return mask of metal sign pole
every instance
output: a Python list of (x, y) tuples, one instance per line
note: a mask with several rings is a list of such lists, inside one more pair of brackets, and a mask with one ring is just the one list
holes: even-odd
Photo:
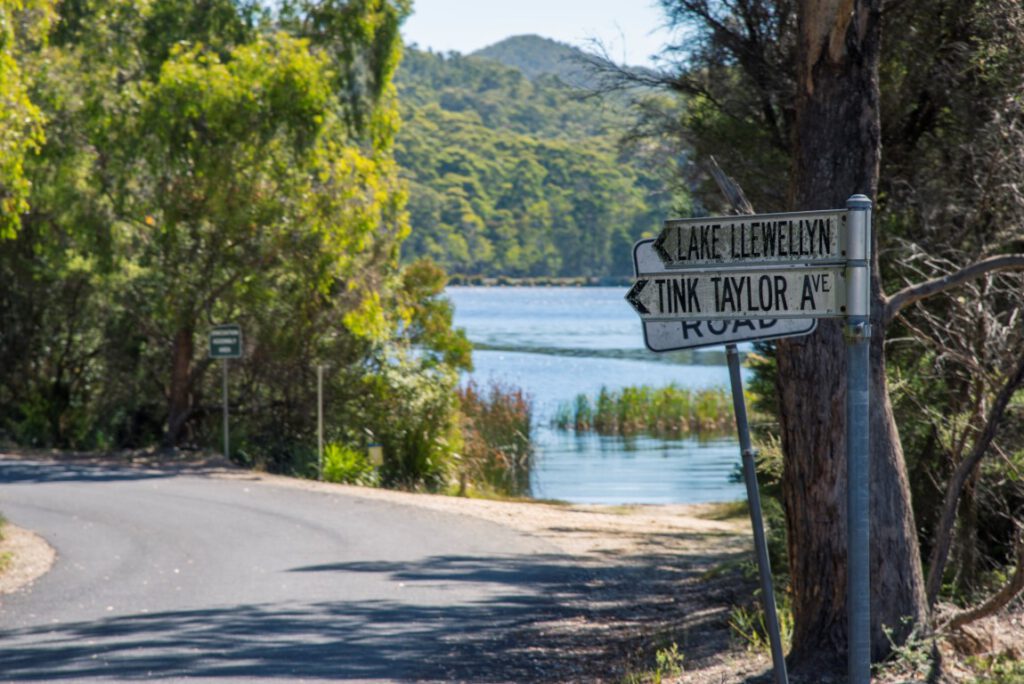
[(847, 508), (848, 557), (847, 561), (848, 647), (848, 681), (852, 684), (868, 684), (870, 680), (870, 600), (869, 483), (870, 473), (869, 448), (869, 382), (870, 360), (870, 282), (871, 200), (863, 195), (854, 195), (848, 199), (847, 290), (847, 325), (845, 333), (847, 345), (847, 371), (846, 430), (848, 495)]
[(224, 452), (224, 457), (229, 459), (229, 417), (228, 394), (228, 369), (229, 359), (224, 357), (222, 368), (222, 384), (223, 406), (223, 430)]
[(323, 480), (323, 365), (317, 365), (317, 386), (318, 422), (318, 479)]
[(775, 600), (758, 486), (756, 477), (755, 454), (751, 441), (740, 369), (739, 353), (735, 344), (728, 344), (726, 348), (735, 416), (740, 445), (757, 561), (761, 585), (762, 599), (771, 648), (775, 684), (787, 684), (788, 679)]

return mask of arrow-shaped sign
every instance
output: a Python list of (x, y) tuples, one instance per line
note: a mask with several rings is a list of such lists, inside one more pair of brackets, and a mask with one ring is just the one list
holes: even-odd
[(631, 305), (646, 320), (713, 320), (747, 318), (806, 318), (837, 317), (843, 315), (841, 302), (845, 302), (845, 269), (841, 267), (819, 267), (800, 269), (777, 269), (753, 271), (731, 271), (671, 272), (660, 276), (642, 278), (635, 283), (628, 296)]
[(696, 268), (723, 267), (804, 265), (842, 262), (844, 256), (841, 245), (845, 244), (846, 210), (825, 211), (668, 220), (652, 246), (667, 268)]

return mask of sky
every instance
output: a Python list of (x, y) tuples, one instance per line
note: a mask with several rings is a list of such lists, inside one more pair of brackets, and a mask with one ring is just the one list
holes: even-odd
[(440, 52), (456, 51), (465, 54), (492, 44), (512, 35), (537, 34), (579, 47), (590, 48), (596, 39), (606, 47), (610, 58), (618, 63), (652, 66), (651, 56), (657, 54), (671, 37), (656, 0), (414, 0), (413, 15), (406, 20), (402, 32), (406, 43)]

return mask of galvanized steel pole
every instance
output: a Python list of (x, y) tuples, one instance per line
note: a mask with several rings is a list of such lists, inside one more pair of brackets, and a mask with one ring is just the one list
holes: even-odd
[(323, 365), (317, 365), (317, 388), (318, 426), (318, 480), (323, 480)]
[(229, 417), (228, 394), (228, 370), (229, 358), (223, 358), (222, 375), (223, 414), (223, 431), (224, 457), (229, 459)]
[(847, 326), (845, 332), (847, 347), (846, 443), (847, 451), (847, 529), (848, 678), (850, 684), (868, 684), (870, 680), (870, 604), (869, 483), (870, 474), (869, 423), (870, 322), (870, 292), (871, 200), (863, 195), (853, 195), (847, 201), (848, 218), (847, 263)]
[(761, 585), (762, 599), (771, 646), (775, 684), (787, 684), (788, 679), (775, 600), (760, 499), (756, 476), (755, 453), (751, 442), (741, 375), (738, 350), (734, 343), (726, 346), (734, 409), (739, 439), (756, 555)]

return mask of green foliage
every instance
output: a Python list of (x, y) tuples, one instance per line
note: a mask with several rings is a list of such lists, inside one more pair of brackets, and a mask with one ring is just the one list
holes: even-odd
[(42, 113), (29, 95), (33, 75), (24, 68), (25, 52), (43, 42), (52, 19), (52, 3), (48, 0), (0, 0), (0, 242), (14, 236), (20, 227), (20, 217), (29, 207), (28, 200), (31, 184), (25, 173), (24, 163), (27, 155), (37, 151), (45, 139)]
[(521, 390), (492, 382), (484, 391), (476, 383), (471, 382), (458, 390), (464, 440), (459, 467), (460, 491), (464, 493), (468, 484), (478, 491), (506, 496), (525, 496), (529, 494), (529, 477), (532, 464), (531, 425), (532, 408), (530, 400)]
[[(771, 644), (766, 621), (766, 614), (762, 604), (759, 602), (752, 606), (736, 606), (731, 609), (729, 617), (729, 626), (734, 636), (740, 640), (750, 650), (770, 655)], [(793, 630), (793, 617), (792, 608), (787, 593), (776, 593), (776, 612), (778, 617), (779, 629), (784, 651), (788, 651), (791, 643)]]
[(698, 390), (681, 387), (673, 383), (665, 387), (633, 386), (614, 391), (602, 387), (594, 403), (585, 395), (578, 395), (572, 404), (563, 404), (556, 411), (554, 425), (562, 429), (593, 430), (601, 434), (616, 434), (629, 435), (641, 433), (672, 437), (690, 434), (705, 435), (724, 433), (733, 429), (732, 403), (729, 393), (724, 388), (709, 388)]
[(396, 144), (396, 157), (409, 181), (412, 234), (404, 249), (408, 256), (429, 256), (447, 269), (466, 274), (504, 274), (516, 276), (622, 276), (631, 272), (631, 245), (639, 236), (656, 232), (672, 201), (660, 179), (617, 151), (617, 135), (625, 128), (625, 111), (584, 99), (554, 77), (543, 77), (531, 82), (522, 72), (479, 57), (444, 56), (410, 50), (398, 74), (404, 122)]
[[(139, 446), (220, 447), (220, 368), (207, 358), (206, 335), (215, 323), (236, 322), (243, 328), (244, 357), (229, 366), (234, 457), (255, 467), (307, 476), (315, 473), (316, 366), (324, 363), (329, 441), (361, 449), (370, 437), (385, 444), (384, 482), (414, 487), (444, 485), (460, 443), (454, 390), (457, 370), (471, 364), (466, 336), (452, 329), (443, 271), (426, 261), (399, 266), (399, 246), (408, 234), (404, 187), (392, 154), (398, 113), (392, 77), (401, 53), (397, 26), (410, 7), (405, 1), (287, 2), (274, 14), (251, 2), (72, 0), (61, 3), (48, 48), (33, 35), (33, 50), (17, 52), (23, 90), (38, 107), (49, 134), (23, 168), (33, 191), (22, 228), (0, 253), (0, 319), (0, 432), (25, 443), (80, 448)], [(21, 17), (23, 27), (45, 6), (34, 2)]]
[(670, 645), (657, 649), (654, 655), (654, 665), (652, 669), (642, 672), (630, 672), (623, 679), (624, 684), (661, 684), (667, 678), (674, 678), (680, 676), (683, 672), (683, 663), (686, 656), (680, 652), (676, 643), (672, 641)]
[(340, 443), (329, 443), (324, 445), (322, 479), (327, 482), (364, 485), (373, 485), (376, 481), (374, 469), (365, 452)]
[(973, 656), (968, 659), (968, 663), (976, 673), (976, 684), (1017, 684), (1024, 680), (1024, 661), (1003, 655), (996, 656)]

